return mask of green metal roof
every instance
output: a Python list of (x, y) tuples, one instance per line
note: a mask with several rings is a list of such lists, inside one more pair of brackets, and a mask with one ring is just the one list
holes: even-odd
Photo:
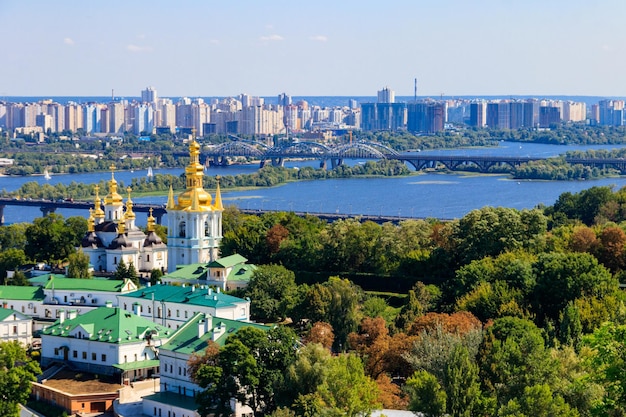
[(132, 292), (124, 294), (125, 297), (150, 300), (160, 301), (193, 305), (215, 308), (231, 307), (248, 301), (243, 299), (205, 288), (196, 288), (188, 286), (185, 287), (161, 284), (148, 287)]
[(150, 395), (142, 397), (145, 399), (150, 400), (188, 410), (193, 411), (197, 410), (198, 405), (195, 401), (194, 397), (187, 396), (173, 392), (170, 391), (160, 392)]
[(163, 277), (164, 279), (183, 280), (206, 280), (209, 268), (207, 264), (191, 264), (179, 267), (174, 271), (167, 274)]
[(153, 359), (151, 360), (145, 360), (141, 361), (129, 362), (111, 365), (114, 367), (126, 371), (138, 369), (150, 368), (159, 366), (160, 362), (158, 359)]
[(42, 287), (36, 286), (0, 286), (0, 300), (4, 301), (9, 300), (20, 300), (43, 301), (45, 297), (45, 295)]
[(256, 266), (251, 264), (242, 264), (244, 265), (237, 266), (233, 268), (227, 278), (227, 281), (249, 281), (251, 278), (253, 273), (256, 269)]
[(20, 320), (29, 319), (31, 318), (17, 311), (10, 309), (0, 308), (0, 321), (2, 321), (11, 316), (15, 314)]
[(46, 274), (38, 275), (28, 279), (28, 280), (31, 284), (32, 285), (37, 285), (44, 286), (51, 277), (60, 278), (66, 278), (65, 276), (61, 274), (56, 274), (48, 273)]
[(57, 276), (50, 276), (44, 287), (46, 289), (65, 290), (103, 291), (108, 292), (122, 292), (129, 281), (125, 280), (97, 279), (85, 279), (67, 278), (63, 276), (55, 275)]
[(234, 255), (227, 256), (211, 262), (207, 265), (210, 267), (217, 267), (226, 268), (230, 267), (247, 262), (246, 258), (238, 254), (232, 254)]
[(44, 329), (41, 334), (64, 337), (68, 337), (76, 327), (80, 326), (89, 334), (88, 340), (117, 344), (130, 343), (134, 343), (145, 338), (147, 334), (152, 333), (151, 339), (163, 339), (171, 336), (171, 330), (158, 325), (147, 319), (141, 317), (117, 307), (100, 307), (71, 319), (66, 319), (62, 324), (57, 320), (54, 324)]
[[(161, 351), (166, 350), (184, 354), (191, 354), (204, 351), (213, 337), (213, 328), (224, 327), (224, 331), (214, 342), (221, 346), (223, 346), (228, 336), (236, 332), (243, 327), (254, 327), (266, 331), (270, 329), (270, 327), (259, 324), (206, 316), (202, 313), (197, 313), (174, 333), (171, 338), (167, 343), (160, 347)], [(205, 320), (210, 320), (208, 329), (202, 337), (198, 337), (199, 333), (198, 327), (200, 322)]]

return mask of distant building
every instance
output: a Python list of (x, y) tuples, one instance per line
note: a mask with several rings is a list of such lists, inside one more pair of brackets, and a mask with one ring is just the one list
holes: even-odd
[(480, 128), (485, 127), (486, 123), (486, 104), (483, 100), (478, 102), (474, 102), (470, 103), (470, 117), (469, 126), (476, 127)]
[(548, 128), (559, 124), (561, 120), (560, 109), (555, 106), (542, 106), (538, 109), (540, 110), (539, 117), (539, 126), (542, 128)]
[(444, 126), (446, 121), (446, 102), (423, 101), (425, 102), (408, 103), (407, 108), (407, 130), (416, 133), (436, 133), (444, 130)]

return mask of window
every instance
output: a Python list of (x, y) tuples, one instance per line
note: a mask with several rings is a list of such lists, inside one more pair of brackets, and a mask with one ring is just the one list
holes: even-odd
[(128, 362), (127, 361), (127, 355), (124, 355), (124, 363)]
[(209, 224), (210, 223), (206, 222), (204, 224), (204, 232), (206, 237), (210, 236), (210, 231)]
[(67, 302), (67, 296), (64, 296), (64, 302)]
[(161, 309), (162, 308), (158, 307), (157, 312), (157, 317), (160, 318), (161, 318)]
[(176, 310), (176, 317), (180, 317), (180, 313), (179, 310)]
[(183, 221), (179, 223), (179, 237), (183, 237), (182, 238), (186, 237), (186, 223)]
[(77, 352), (77, 350), (73, 350), (73, 358), (77, 358), (78, 357)]
[(82, 354), (82, 359), (85, 360), (87, 359), (87, 352), (83, 351)]
[(35, 313), (36, 315), (37, 311), (37, 307), (33, 307), (33, 313)]
[(18, 328), (15, 324), (13, 327), (13, 334), (16, 335), (18, 334)]
[(55, 357), (57, 355), (59, 355), (59, 348), (54, 348), (54, 353)]
[(168, 318), (171, 317), (171, 309), (168, 309), (168, 313), (167, 316)]
[(150, 256), (148, 253), (146, 256), (146, 261), (149, 262), (150, 262)]
[(106, 354), (102, 354), (101, 356), (101, 360), (102, 362), (106, 362)]
[(97, 354), (94, 352), (92, 352), (92, 361), (96, 361), (97, 359)]
[(184, 314), (184, 318), (187, 319), (188, 317), (188, 311), (185, 311)]
[(151, 308), (152, 307), (148, 306), (148, 314), (151, 314)]
[(136, 362), (138, 359), (136, 352), (134, 355), (134, 361)]
[(24, 313), (25, 311), (25, 306), (21, 306), (21, 312)]

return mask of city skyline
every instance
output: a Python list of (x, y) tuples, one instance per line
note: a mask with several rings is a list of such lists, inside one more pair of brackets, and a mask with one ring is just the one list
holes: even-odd
[(537, 0), (504, 4), (495, 0), (476, 1), (446, 0), (440, 2), (396, 1), (383, 5), (357, 1), (297, 3), (287, 1), (219, 3), (192, 1), (183, 3), (138, 1), (129, 3), (114, 1), (105, 3), (72, 1), (53, 3), (36, 0), (28, 2), (9, 0), (0, 3), (0, 33), (6, 41), (0, 73), (0, 96), (108, 96), (137, 96), (146, 86), (154, 85), (162, 96), (232, 96), (243, 92), (257, 96), (272, 96), (283, 91), (293, 96), (370, 96), (387, 86), (399, 96), (413, 96), (413, 79), (418, 78), (418, 96), (509, 95), (535, 95), (626, 96), (626, 88), (620, 76), (626, 66), (626, 36), (620, 24), (626, 13), (626, 2), (607, 0), (600, 5), (580, 0), (545, 2)]

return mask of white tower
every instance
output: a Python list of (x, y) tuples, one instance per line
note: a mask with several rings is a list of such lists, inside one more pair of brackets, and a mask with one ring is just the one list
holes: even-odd
[(171, 187), (167, 203), (168, 235), (168, 273), (176, 270), (177, 265), (187, 265), (197, 263), (207, 263), (218, 259), (219, 247), (222, 237), (222, 216), (223, 208), (220, 190), (218, 181), (214, 202), (209, 193), (203, 189), (203, 178), (204, 166), (199, 162), (200, 146), (194, 139), (189, 145), (190, 161), (185, 170), (186, 176), (186, 190), (179, 194), (176, 202)]

